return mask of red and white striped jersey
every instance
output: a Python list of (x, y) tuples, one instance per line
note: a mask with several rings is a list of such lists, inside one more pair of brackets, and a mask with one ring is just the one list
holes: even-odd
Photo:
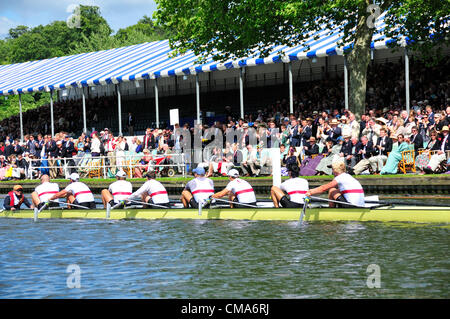
[(132, 193), (132, 185), (129, 181), (123, 180), (117, 180), (109, 186), (109, 191), (112, 195), (115, 203), (119, 203), (120, 201), (125, 199), (131, 195)]
[(296, 203), (303, 204), (304, 204), (304, 198), (306, 193), (309, 189), (309, 185), (307, 180), (303, 178), (295, 177), (297, 178), (291, 178), (287, 180), (281, 184), (280, 188), (289, 195), (291, 201)]
[(94, 197), (92, 193), (87, 185), (81, 182), (71, 182), (65, 189), (67, 192), (72, 193), (78, 203), (90, 202), (94, 202), (95, 201)]
[(193, 196), (195, 201), (197, 202), (206, 200), (210, 196), (214, 194), (214, 185), (212, 180), (208, 178), (204, 177), (198, 177), (188, 182), (185, 187), (186, 190), (190, 191)]
[(163, 185), (163, 184), (156, 180), (152, 179), (150, 179), (141, 186), (137, 191), (130, 195), (130, 198), (136, 197), (140, 197), (143, 194), (147, 194), (151, 197), (154, 204), (162, 204), (169, 203), (169, 199), (167, 191)]
[(335, 177), (336, 182), (337, 180), (339, 191), (349, 203), (360, 206), (365, 206), (364, 195), (364, 191), (359, 181), (347, 173), (343, 173)]
[(256, 197), (254, 191), (252, 187), (247, 181), (237, 178), (229, 182), (227, 186), (226, 185), (226, 189), (232, 192), (236, 196), (239, 203), (255, 203), (256, 201)]
[(54, 195), (58, 193), (59, 191), (59, 187), (57, 183), (44, 182), (36, 187), (35, 190), (38, 196), (41, 203), (46, 202)]

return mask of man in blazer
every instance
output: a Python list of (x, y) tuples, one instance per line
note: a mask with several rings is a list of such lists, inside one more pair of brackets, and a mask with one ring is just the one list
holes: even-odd
[(386, 129), (382, 128), (380, 131), (380, 136), (378, 137), (376, 145), (374, 147), (374, 152), (373, 156), (369, 159), (372, 169), (372, 171), (377, 173), (380, 172), (387, 160), (388, 153), (392, 152), (392, 147), (393, 141), (387, 135)]

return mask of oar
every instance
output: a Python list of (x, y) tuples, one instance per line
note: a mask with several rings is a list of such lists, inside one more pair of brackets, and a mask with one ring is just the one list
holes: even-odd
[(406, 202), (400, 202), (392, 201), (394, 202), (380, 201), (365, 201), (365, 203), (372, 204), (380, 204), (385, 206), (386, 205), (398, 205), (409, 206), (407, 205), (414, 206), (424, 206), (437, 207), (441, 207), (446, 205), (444, 204), (421, 204), (413, 203), (409, 204)]
[(129, 199), (125, 200), (131, 202), (144, 205), (148, 205), (160, 208), (167, 209), (168, 209), (168, 207), (155, 204), (142, 202), (141, 201), (137, 201)]
[(48, 201), (46, 202), (45, 202), (43, 206), (38, 210), (37, 207), (35, 207), (34, 212), (34, 221), (36, 222), (38, 218), (39, 213), (43, 212), (41, 211), (48, 207), (50, 203)]
[(330, 202), (340, 204), (342, 204), (354, 207), (361, 208), (365, 208), (367, 207), (352, 204), (347, 202), (335, 201), (335, 200), (320, 198), (321, 197), (310, 196), (310, 198), (315, 200), (322, 201)]
[(304, 200), (303, 208), (300, 216), (299, 224), (302, 225), (303, 220), (305, 212), (306, 212), (306, 209), (310, 200), (309, 197), (305, 197)]
[(54, 200), (49, 200), (50, 202), (54, 202), (59, 204), (66, 205), (67, 207), (71, 206), (80, 208), (85, 209), (90, 209), (87, 207), (83, 206), (70, 203), (69, 205), (69, 203), (61, 202)]
[(218, 201), (220, 201), (235, 205), (241, 205), (247, 207), (254, 208), (258, 208), (258, 206), (255, 206), (243, 203), (235, 202), (222, 199), (218, 198), (215, 199)]

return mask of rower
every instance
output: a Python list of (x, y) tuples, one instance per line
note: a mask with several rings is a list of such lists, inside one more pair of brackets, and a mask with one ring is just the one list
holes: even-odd
[[(43, 174), (40, 179), (42, 183), (36, 187), (34, 192), (32, 192), (31, 196), (33, 204), (40, 210), (49, 200), (53, 195), (59, 193), (59, 185), (56, 183), (51, 183), (49, 175)], [(59, 203), (55, 202), (51, 202), (45, 209), (48, 209), (48, 207), (59, 207)]]
[(157, 205), (158, 206), (147, 205), (147, 208), (152, 208), (160, 206), (170, 207), (170, 204), (167, 190), (163, 185), (163, 184), (156, 180), (156, 173), (153, 171), (148, 171), (144, 176), (148, 179), (138, 190), (127, 197), (126, 200), (131, 199), (137, 197), (141, 197), (142, 201), (146, 203)]
[[(230, 182), (227, 184), (226, 188), (219, 192), (212, 195), (211, 198), (220, 198), (229, 195), (230, 207), (233, 208), (246, 208), (249, 206), (256, 206), (256, 197), (254, 191), (252, 187), (248, 182), (244, 180), (239, 178), (239, 172), (235, 169), (231, 169), (227, 174), (229, 178)], [(238, 203), (247, 204), (245, 205), (239, 205)], [(232, 202), (237, 204), (230, 203)]]
[(94, 209), (96, 208), (95, 201), (94, 197), (91, 191), (87, 185), (79, 181), (80, 177), (78, 173), (72, 173), (70, 176), (70, 184), (63, 190), (52, 196), (49, 200), (54, 200), (60, 198), (67, 197), (67, 203), (71, 204), (83, 206), (87, 208)]
[[(304, 198), (306, 193), (309, 189), (308, 181), (303, 178), (298, 178), (300, 170), (298, 166), (294, 164), (295, 165), (288, 165), (287, 167), (290, 178), (282, 183), (280, 187), (272, 186), (271, 191), (271, 197), (273, 201), (275, 207), (278, 208), (280, 204), (284, 208), (303, 208), (304, 202)], [(289, 198), (286, 196), (289, 195)]]
[[(214, 185), (213, 181), (209, 178), (205, 178), (205, 169), (202, 167), (197, 167), (192, 171), (195, 178), (187, 183), (182, 193), (181, 200), (185, 208), (189, 208), (189, 204), (193, 208), (198, 208), (198, 202), (205, 202), (214, 192)], [(207, 204), (205, 207), (209, 205)]]
[(21, 185), (15, 185), (12, 191), (8, 192), (7, 196), (4, 199), (4, 209), (13, 211), (20, 210), (22, 204), (26, 205), (29, 208), (34, 208), (34, 207), (25, 197), (23, 193), (23, 189)]
[[(116, 181), (111, 184), (108, 189), (104, 189), (101, 191), (102, 201), (105, 208), (106, 208), (108, 202), (112, 207), (124, 200), (132, 194), (132, 184), (128, 181), (126, 181), (127, 174), (122, 170), (118, 170), (116, 174)], [(120, 205), (120, 208), (123, 208), (123, 205)]]
[[(365, 203), (364, 198), (364, 191), (359, 181), (347, 173), (346, 172), (346, 167), (345, 163), (341, 161), (337, 161), (332, 164), (332, 171), (335, 178), (329, 183), (310, 190), (306, 194), (308, 197), (312, 195), (324, 193), (324, 192), (328, 191), (329, 199), (334, 201), (345, 202), (358, 206), (364, 207)], [(337, 207), (355, 207), (349, 205), (341, 204), (337, 204)], [(329, 207), (335, 207), (334, 202), (329, 202)]]

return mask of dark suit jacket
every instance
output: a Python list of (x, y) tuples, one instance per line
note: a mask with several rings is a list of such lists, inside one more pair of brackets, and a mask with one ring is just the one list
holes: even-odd
[(308, 150), (305, 150), (305, 154), (309, 156), (315, 154), (319, 154), (319, 146), (316, 144), (315, 143), (312, 147), (308, 142), (306, 146), (308, 146)]
[(411, 138), (411, 143), (414, 144), (414, 148), (415, 154), (419, 154), (418, 153), (419, 148), (423, 148), (423, 138), (421, 134), (417, 134), (414, 136), (415, 135), (411, 135), (410, 140)]
[(297, 125), (294, 129), (291, 138), (291, 146), (297, 147), (295, 146), (300, 146), (302, 137), (302, 135), (299, 131), (299, 125)]
[[(384, 149), (381, 150), (381, 154), (379, 149), (375, 147), (374, 150), (374, 155), (384, 155), (387, 156), (387, 153), (392, 151), (392, 139), (391, 139), (387, 136), (386, 135), (385, 140)], [(376, 146), (381, 145), (382, 138), (380, 137), (378, 137), (377, 141)]]
[(350, 140), (347, 142), (344, 141), (343, 145), (342, 143), (341, 153), (345, 154), (343, 155), (345, 156), (352, 155), (353, 144), (351, 140)]
[(45, 146), (48, 157), (57, 157), (57, 149), (56, 142), (54, 140), (50, 140), (52, 141), (47, 142)]
[(328, 132), (329, 137), (332, 139), (332, 140), (335, 145), (337, 142), (337, 138), (341, 136), (341, 130), (340, 128), (336, 126), (334, 129), (332, 127)]
[[(370, 158), (373, 154), (374, 150), (373, 147), (373, 143), (370, 141), (369, 140), (365, 147), (361, 142), (358, 146), (356, 150), (357, 156), (356, 154), (358, 161), (359, 161), (364, 158), (366, 159)], [(358, 154), (360, 150), (364, 150), (365, 148), (366, 153), (364, 154)]]

